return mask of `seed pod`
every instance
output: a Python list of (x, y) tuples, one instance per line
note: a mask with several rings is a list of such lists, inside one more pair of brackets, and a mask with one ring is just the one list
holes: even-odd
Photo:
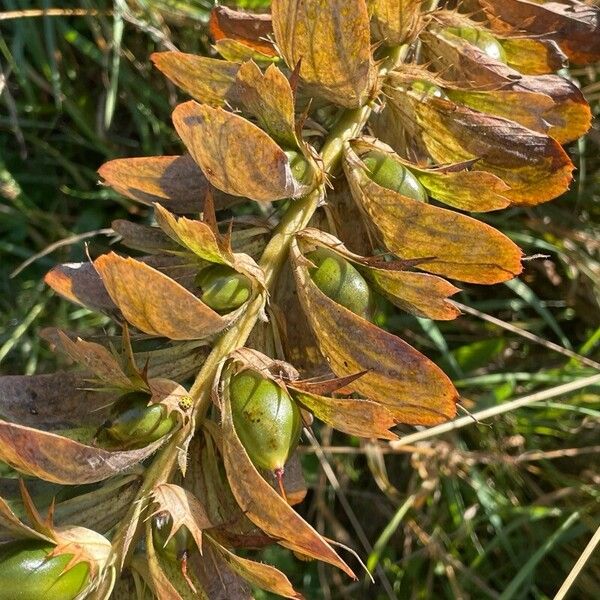
[(257, 467), (271, 471), (280, 479), (286, 462), (298, 442), (302, 425), (299, 408), (288, 393), (271, 380), (263, 377), (257, 372), (252, 370), (245, 370), (232, 376), (230, 380), (229, 391), (233, 421), (236, 431), (250, 458)]
[(89, 565), (81, 561), (65, 571), (65, 569), (72, 557), (71, 553), (48, 558), (55, 546), (43, 540), (21, 540), (8, 543), (0, 546), (0, 600), (74, 600), (87, 584), (89, 577)]
[(411, 82), (410, 87), (413, 91), (429, 96), (439, 98), (447, 99), (448, 97), (442, 88), (426, 80), (420, 79)]
[(159, 439), (171, 431), (178, 421), (173, 413), (167, 416), (165, 407), (160, 404), (147, 405), (149, 398), (146, 393), (134, 392), (123, 396), (117, 401), (113, 410), (113, 417), (104, 429), (104, 433), (112, 440), (129, 446), (146, 445)]
[(174, 562), (185, 562), (196, 547), (194, 540), (187, 527), (182, 525), (171, 538), (168, 542), (167, 539), (171, 531), (173, 523), (172, 519), (168, 513), (163, 512), (154, 516), (152, 523), (152, 536), (155, 549), (167, 560)]
[(361, 159), (365, 165), (368, 176), (376, 183), (381, 186), (395, 191), (403, 195), (422, 202), (427, 202), (428, 198), (426, 191), (411, 171), (395, 160), (385, 152), (372, 150), (361, 156)]
[(365, 318), (369, 317), (371, 301), (371, 292), (366, 281), (352, 264), (334, 252), (326, 248), (321, 247), (305, 255), (317, 268), (311, 268), (309, 272), (312, 280), (323, 293), (338, 303), (355, 313)]
[(443, 36), (448, 33), (461, 38), (476, 46), (491, 58), (498, 60), (505, 63), (506, 61), (506, 55), (502, 46), (494, 36), (487, 32), (473, 27), (447, 27), (441, 31)]
[(251, 294), (251, 283), (249, 278), (226, 265), (214, 264), (202, 270), (197, 277), (196, 282), (202, 290), (202, 294), (201, 298), (204, 303), (218, 312), (229, 312), (238, 308), (248, 300)]
[(293, 176), (300, 184), (310, 185), (313, 180), (314, 172), (312, 167), (305, 157), (299, 152), (295, 150), (285, 150), (285, 153), (288, 159)]

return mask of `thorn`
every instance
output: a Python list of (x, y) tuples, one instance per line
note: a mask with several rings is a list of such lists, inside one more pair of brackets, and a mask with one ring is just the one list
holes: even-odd
[(181, 572), (186, 582), (196, 595), (197, 591), (187, 572), (187, 565), (188, 551), (184, 550), (180, 559), (181, 565)]

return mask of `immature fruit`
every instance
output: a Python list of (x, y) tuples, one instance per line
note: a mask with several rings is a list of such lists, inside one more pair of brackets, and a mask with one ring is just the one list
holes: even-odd
[(448, 27), (441, 31), (443, 36), (446, 32), (461, 38), (476, 46), (491, 58), (498, 60), (502, 62), (506, 62), (506, 55), (502, 46), (495, 37), (485, 31), (472, 27)]
[(410, 87), (413, 91), (429, 96), (439, 98), (447, 99), (448, 97), (442, 88), (428, 81), (421, 79), (411, 82)]
[(309, 186), (312, 182), (314, 173), (311, 165), (301, 153), (295, 150), (285, 150), (285, 153), (288, 159), (293, 176), (298, 182)]
[(306, 257), (315, 264), (315, 268), (310, 269), (310, 276), (318, 288), (327, 296), (356, 314), (365, 318), (369, 317), (371, 301), (371, 292), (366, 281), (351, 263), (327, 248), (321, 247), (314, 251), (307, 253)]
[(202, 291), (201, 300), (210, 307), (219, 312), (229, 312), (238, 308), (248, 300), (251, 294), (251, 283), (249, 278), (226, 265), (215, 264), (206, 268), (201, 271), (196, 280)]
[(154, 547), (165, 559), (174, 562), (179, 562), (186, 561), (191, 552), (196, 548), (194, 540), (187, 527), (182, 525), (171, 538), (167, 543), (167, 539), (171, 531), (173, 523), (172, 518), (166, 513), (159, 513), (153, 518), (152, 525), (152, 532)]
[(361, 156), (361, 159), (365, 166), (368, 176), (376, 183), (381, 186), (395, 191), (403, 195), (422, 202), (427, 202), (428, 198), (426, 191), (411, 171), (395, 160), (391, 156), (384, 152), (372, 150)]
[(53, 544), (40, 540), (23, 540), (8, 543), (0, 546), (0, 600), (73, 600), (88, 583), (89, 573), (89, 564), (81, 562), (64, 571), (73, 555), (67, 554), (46, 558), (54, 548)]
[(298, 442), (302, 426), (299, 408), (286, 391), (281, 388), (272, 381), (261, 376), (257, 371), (245, 370), (232, 376), (230, 380), (229, 391), (233, 421), (238, 436), (253, 463), (259, 468), (272, 471), (279, 479), (290, 454)]
[(171, 431), (178, 421), (173, 413), (167, 416), (165, 407), (160, 404), (155, 404), (148, 406), (149, 397), (146, 393), (134, 392), (123, 396), (117, 401), (113, 410), (114, 415), (104, 431), (107, 436), (115, 441), (129, 446), (140, 445), (146, 445), (159, 439)]

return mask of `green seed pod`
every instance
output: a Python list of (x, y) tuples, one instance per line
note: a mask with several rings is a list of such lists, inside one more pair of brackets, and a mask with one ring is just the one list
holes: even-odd
[(249, 278), (226, 265), (214, 264), (202, 270), (197, 277), (196, 282), (202, 290), (201, 300), (210, 307), (219, 312), (229, 312), (238, 308), (248, 300), (251, 294), (251, 283)]
[(365, 165), (368, 176), (376, 183), (381, 186), (395, 191), (403, 195), (422, 202), (427, 202), (428, 198), (426, 191), (411, 171), (395, 160), (385, 152), (372, 150), (361, 156), (361, 159)]
[(438, 98), (447, 99), (448, 97), (442, 88), (428, 81), (421, 79), (411, 82), (410, 87), (413, 91), (429, 96)]
[(174, 414), (166, 415), (166, 408), (160, 404), (148, 405), (149, 397), (146, 393), (134, 392), (123, 396), (117, 401), (113, 410), (113, 417), (104, 430), (105, 434), (114, 441), (129, 445), (146, 445), (159, 439), (171, 431), (178, 421)]
[(0, 600), (73, 600), (88, 583), (89, 575), (89, 565), (84, 562), (77, 563), (66, 571), (63, 571), (72, 557), (71, 553), (48, 558), (48, 554), (54, 549), (54, 545), (42, 540), (21, 540), (8, 543), (0, 546)]
[(441, 31), (443, 36), (446, 32), (461, 38), (476, 46), (491, 58), (506, 63), (506, 54), (502, 46), (497, 39), (488, 32), (472, 27), (448, 27)]
[(292, 174), (297, 181), (302, 184), (309, 185), (313, 182), (314, 172), (312, 167), (303, 154), (295, 150), (285, 150), (285, 153), (288, 159), (292, 173)]
[(318, 288), (328, 297), (360, 316), (368, 319), (371, 302), (371, 291), (366, 281), (352, 264), (334, 252), (324, 247), (320, 247), (314, 251), (310, 252), (305, 256), (317, 266), (310, 269), (310, 276)]
[(181, 562), (186, 560), (196, 547), (195, 543), (192, 536), (187, 527), (181, 526), (176, 532), (171, 539), (167, 542), (173, 524), (172, 519), (168, 513), (160, 513), (154, 516), (152, 523), (152, 532), (154, 547), (165, 559), (174, 562)]
[(257, 467), (274, 472), (279, 479), (290, 454), (297, 445), (302, 428), (301, 415), (298, 407), (289, 394), (272, 381), (261, 376), (257, 371), (246, 370), (231, 376), (229, 390), (233, 421), (236, 431), (250, 458)]

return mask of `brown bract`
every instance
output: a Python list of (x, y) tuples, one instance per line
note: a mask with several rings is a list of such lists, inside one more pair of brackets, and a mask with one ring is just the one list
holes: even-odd
[(376, 38), (386, 45), (393, 46), (412, 41), (418, 35), (421, 24), (421, 0), (371, 0), (368, 5), (372, 14), (371, 23), (371, 30)]
[(383, 330), (348, 310), (323, 294), (311, 280), (307, 267), (309, 261), (302, 256), (298, 242), (293, 241), (291, 255), (300, 301), (322, 353), (327, 359), (331, 370), (339, 377), (365, 372), (366, 373), (347, 386), (370, 400), (382, 404), (398, 422), (429, 425), (447, 420), (455, 416), (457, 393), (449, 379), (435, 364), (398, 337)]
[(300, 77), (317, 94), (339, 105), (351, 108), (363, 105), (372, 93), (376, 77), (376, 71), (371, 54), (369, 17), (365, 0), (274, 0), (272, 4), (273, 27), (278, 48), (291, 69), (300, 63)]
[(302, 195), (307, 191), (306, 187), (297, 183), (293, 177), (285, 153), (265, 132), (249, 121), (236, 114), (221, 109), (199, 104), (193, 101), (178, 105), (173, 114), (173, 120), (176, 130), (193, 157), (212, 184), (219, 189), (227, 193), (265, 202)]
[(402, 259), (417, 259), (416, 268), (463, 281), (488, 284), (508, 280), (521, 272), (521, 251), (511, 240), (490, 226), (465, 215), (415, 200), (392, 190), (379, 186), (368, 177), (363, 169), (352, 167), (357, 161), (349, 159), (344, 164), (355, 200), (376, 226), (387, 248)]
[(485, 0), (478, 0), (490, 22), (491, 27), (501, 32), (526, 31), (537, 35), (550, 37), (558, 42), (570, 60), (577, 64), (590, 64), (600, 59), (600, 20), (597, 8), (577, 1), (568, 3), (554, 2), (539, 3), (526, 0), (504, 0), (500, 2)]

